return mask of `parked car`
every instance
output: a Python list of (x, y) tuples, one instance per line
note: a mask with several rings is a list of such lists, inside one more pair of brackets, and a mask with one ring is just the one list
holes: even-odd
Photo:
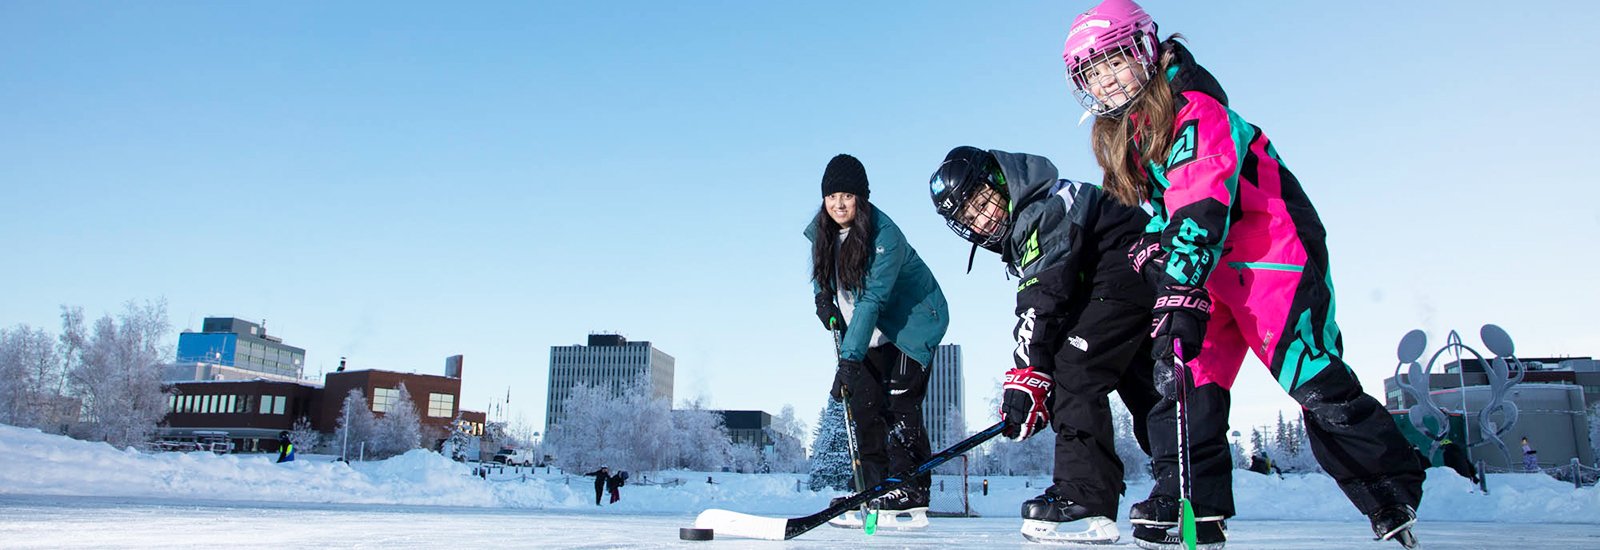
[(532, 451), (511, 449), (502, 449), (493, 456), (492, 460), (497, 463), (509, 465), (530, 466), (534, 465), (534, 457)]

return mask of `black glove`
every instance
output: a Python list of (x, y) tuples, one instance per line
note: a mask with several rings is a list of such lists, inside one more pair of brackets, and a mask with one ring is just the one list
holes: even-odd
[(815, 300), (817, 316), (826, 329), (845, 331), (845, 324), (843, 315), (835, 303), (833, 294), (825, 290), (816, 295)]
[(847, 386), (859, 386), (855, 382), (865, 372), (862, 364), (859, 360), (841, 359), (838, 364), (835, 377), (829, 395), (835, 400), (844, 400), (843, 390)]
[(1145, 233), (1128, 249), (1128, 258), (1132, 269), (1153, 287), (1158, 284), (1166, 266), (1166, 256), (1162, 253), (1160, 245), (1160, 233)]
[(1186, 363), (1200, 354), (1212, 305), (1208, 292), (1203, 288), (1179, 285), (1169, 285), (1158, 292), (1154, 308), (1151, 334), (1153, 347), (1151, 356), (1158, 361), (1168, 361), (1175, 356), (1175, 346), (1181, 348), (1181, 355), (1177, 356)]

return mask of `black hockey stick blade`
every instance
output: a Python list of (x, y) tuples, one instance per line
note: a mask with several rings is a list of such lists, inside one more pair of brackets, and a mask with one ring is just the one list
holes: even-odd
[(842, 513), (909, 483), (918, 477), (997, 436), (1004, 430), (1005, 422), (999, 422), (934, 455), (918, 466), (886, 478), (872, 487), (857, 493), (818, 512), (807, 516), (786, 519), (752, 515), (720, 509), (709, 509), (701, 513), (695, 521), (695, 528), (712, 529), (719, 535), (768, 540), (788, 540), (813, 529)]

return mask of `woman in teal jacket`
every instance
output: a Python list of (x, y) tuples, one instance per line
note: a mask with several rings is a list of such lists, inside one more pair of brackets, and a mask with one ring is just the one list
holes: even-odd
[[(948, 326), (948, 306), (936, 279), (891, 219), (868, 202), (869, 188), (863, 165), (851, 155), (838, 155), (829, 162), (822, 180), (823, 205), (804, 233), (812, 243), (812, 279), (817, 313), (825, 328), (842, 331), (838, 366), (831, 396), (838, 400), (846, 386), (850, 393), (848, 405), (857, 425), (857, 438), (865, 486), (872, 486), (892, 473), (909, 469), (931, 456), (921, 408), (928, 381), (928, 368)], [(879, 510), (908, 512), (913, 518), (907, 528), (926, 524), (929, 478), (925, 476), (880, 498), (876, 503)]]

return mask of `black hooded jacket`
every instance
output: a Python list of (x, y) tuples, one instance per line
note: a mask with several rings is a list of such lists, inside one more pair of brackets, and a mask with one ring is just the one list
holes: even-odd
[(1018, 367), (1047, 365), (1059, 345), (1069, 312), (1093, 299), (1119, 300), (1144, 309), (1153, 307), (1153, 293), (1146, 282), (1130, 268), (1127, 254), (1151, 217), (1145, 210), (1116, 202), (1097, 185), (1060, 179), (1056, 167), (1046, 158), (1034, 155), (991, 150), (1002, 170), (1010, 200), (1013, 222), (1002, 253), (1012, 273), (1020, 277), (1016, 310), (1019, 320), (1016, 331), (1017, 347), (1014, 357)]

